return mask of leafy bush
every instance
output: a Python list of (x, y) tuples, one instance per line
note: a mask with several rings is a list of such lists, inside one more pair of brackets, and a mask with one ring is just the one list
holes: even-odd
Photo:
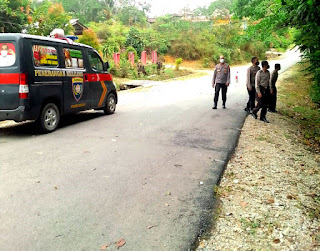
[(129, 71), (129, 75), (130, 75), (132, 79), (138, 79), (138, 72), (136, 68), (130, 65)]
[(210, 66), (210, 62), (208, 58), (204, 58), (203, 63), (203, 67), (205, 68), (209, 68)]
[(128, 34), (125, 45), (128, 47), (130, 46), (134, 48), (137, 51), (138, 55), (141, 55), (141, 53), (144, 49), (144, 42), (141, 37), (142, 37), (138, 29), (134, 28), (131, 28)]
[(135, 57), (135, 62), (139, 61), (138, 60), (138, 54), (136, 50), (131, 46), (130, 46), (126, 49), (125, 54), (122, 55), (128, 60), (129, 56), (129, 53), (132, 52), (134, 53)]
[(172, 41), (170, 52), (171, 55), (175, 57), (180, 57), (189, 60), (196, 60), (200, 59), (203, 55), (203, 52), (199, 46), (199, 42), (197, 42), (195, 37), (194, 36), (190, 36), (180, 35), (180, 37)]
[(307, 60), (305, 61), (310, 62), (310, 66), (306, 70), (313, 75), (313, 79), (314, 83), (311, 87), (310, 96), (313, 102), (319, 105), (320, 105), (320, 49), (313, 49), (309, 51), (308, 50), (304, 52), (303, 57)]
[(175, 61), (175, 68), (176, 70), (180, 70), (180, 67), (183, 61), (183, 59), (181, 58), (177, 58)]
[(96, 34), (93, 30), (89, 28), (90, 29), (84, 30), (84, 31), (82, 36), (80, 36), (79, 41), (79, 43), (87, 44), (87, 45), (91, 46), (97, 50), (99, 50), (100, 45)]
[(320, 85), (316, 82), (312, 85), (311, 89), (310, 94), (310, 96), (313, 102), (319, 105), (320, 105)]
[(111, 37), (107, 40), (106, 40), (102, 46), (102, 50), (104, 55), (108, 58), (112, 58), (113, 54), (113, 53), (121, 51), (120, 50), (120, 46), (116, 41), (115, 39)]
[(119, 65), (117, 66), (113, 64), (111, 65), (110, 72), (113, 76), (123, 78), (127, 78), (129, 77), (133, 79), (137, 79), (138, 77), (138, 73), (136, 68), (130, 64), (128, 60), (124, 58), (121, 58)]
[(95, 31), (99, 39), (103, 40), (107, 39), (112, 36), (112, 34), (110, 30), (109, 30), (107, 25), (105, 25), (98, 27)]
[(124, 78), (128, 77), (130, 71), (130, 67), (131, 67), (129, 62), (127, 61), (129, 60), (122, 59), (120, 60), (119, 69), (119, 77)]
[(255, 42), (251, 41), (249, 42), (247, 42), (240, 45), (240, 48), (242, 55), (246, 61), (248, 61), (253, 57), (251, 56), (256, 56), (261, 59), (265, 59), (265, 55), (266, 49), (264, 43), (259, 41)]
[(148, 64), (150, 65), (146, 65), (145, 68), (146, 71), (148, 76), (152, 75), (157, 74), (157, 65), (155, 64)]

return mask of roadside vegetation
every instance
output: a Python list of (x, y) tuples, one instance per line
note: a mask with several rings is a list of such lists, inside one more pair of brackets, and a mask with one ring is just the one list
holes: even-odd
[(311, 146), (320, 147), (320, 106), (316, 103), (314, 103), (312, 98), (308, 95), (312, 89), (314, 84), (313, 85), (312, 77), (308, 74), (306, 70), (309, 66), (305, 64), (300, 64), (285, 72), (282, 78), (281, 85), (279, 85), (279, 105), (278, 109), (280, 113), (291, 118), (300, 126), (301, 132), (305, 139), (305, 143)]

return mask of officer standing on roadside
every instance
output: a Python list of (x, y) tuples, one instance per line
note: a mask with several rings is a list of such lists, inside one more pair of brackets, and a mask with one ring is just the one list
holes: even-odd
[(271, 89), (270, 73), (268, 70), (270, 67), (267, 61), (262, 61), (262, 70), (259, 70), (257, 74), (256, 73), (255, 88), (256, 86), (257, 99), (258, 103), (251, 113), (254, 118), (257, 119), (257, 114), (260, 109), (261, 109), (260, 120), (266, 123), (270, 123), (269, 122), (266, 118), (268, 104), (269, 102), (269, 98), (270, 94), (273, 94), (272, 87)]
[(276, 111), (277, 95), (277, 91), (276, 84), (278, 77), (278, 71), (281, 70), (281, 65), (279, 64), (275, 64), (275, 70), (272, 72), (271, 77), (271, 86), (273, 93), (274, 94), (270, 96), (269, 103), (269, 107), (268, 111), (271, 112), (278, 112)]
[(255, 108), (256, 93), (255, 84), (255, 78), (257, 73), (260, 69), (259, 65), (259, 61), (257, 57), (252, 57), (251, 62), (252, 62), (252, 66), (248, 68), (247, 73), (247, 81), (246, 83), (249, 96), (249, 99), (246, 107), (244, 110), (249, 113)]
[(225, 63), (225, 61), (224, 56), (220, 56), (220, 64), (216, 65), (213, 78), (212, 87), (216, 89), (215, 90), (214, 105), (212, 109), (217, 109), (217, 105), (219, 98), (220, 89), (222, 89), (222, 91), (223, 109), (226, 109), (227, 90), (230, 83), (230, 69), (229, 65)]

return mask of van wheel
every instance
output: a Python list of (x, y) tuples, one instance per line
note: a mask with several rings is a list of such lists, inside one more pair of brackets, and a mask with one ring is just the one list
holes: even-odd
[(108, 115), (115, 113), (116, 107), (116, 99), (114, 94), (112, 93), (110, 93), (107, 98), (105, 107), (104, 109), (104, 113)]
[(55, 131), (58, 126), (60, 119), (60, 114), (59, 110), (56, 105), (52, 103), (48, 103), (42, 110), (41, 115), (37, 122), (40, 129), (42, 131), (46, 133), (49, 133)]

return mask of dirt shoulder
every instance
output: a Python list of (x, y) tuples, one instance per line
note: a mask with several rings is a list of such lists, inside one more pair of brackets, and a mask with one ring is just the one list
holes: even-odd
[[(208, 238), (201, 240), (198, 250), (320, 250), (320, 157), (315, 146), (305, 141), (305, 131), (297, 117), (286, 114), (268, 114), (267, 116), (271, 123), (265, 124), (248, 116), (243, 128), (238, 147), (228, 165), (220, 185), (212, 189), (219, 201), (218, 209), (214, 214), (215, 225)], [(288, 83), (295, 81), (290, 76), (294, 72), (289, 72), (280, 76), (280, 90), (279, 95), (284, 95)], [(280, 112), (292, 110), (284, 101), (279, 107)]]

